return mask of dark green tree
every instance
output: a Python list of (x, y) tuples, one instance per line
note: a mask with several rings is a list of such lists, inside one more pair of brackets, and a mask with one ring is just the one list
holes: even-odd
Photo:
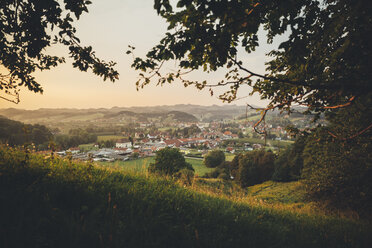
[(231, 175), (232, 175), (234, 179), (238, 177), (239, 167), (239, 162), (240, 158), (244, 155), (241, 153), (237, 154), (236, 154), (231, 162), (230, 166), (231, 168)]
[(227, 180), (231, 179), (231, 162), (229, 161), (223, 161), (219, 166), (215, 167), (213, 171), (207, 173), (202, 177), (209, 178), (217, 178), (225, 180)]
[(259, 150), (248, 152), (244, 154), (239, 157), (239, 165), (237, 179), (239, 183), (242, 187), (245, 187), (261, 183), (267, 180), (271, 179), (272, 175), (274, 171), (274, 165), (275, 155), (271, 151)]
[(330, 203), (335, 205), (354, 209), (369, 214), (372, 206), (372, 153), (371, 130), (366, 130), (365, 126), (368, 124), (372, 115), (372, 98), (370, 94), (366, 99), (359, 99), (351, 107), (340, 110), (333, 116), (329, 116), (330, 125), (327, 127), (321, 127), (311, 134), (307, 140), (303, 153), (304, 165), (302, 172), (302, 176), (308, 192), (313, 198), (325, 200)]
[(276, 181), (292, 181), (300, 179), (301, 173), (303, 166), (303, 153), (308, 137), (308, 133), (299, 133), (294, 144), (292, 146), (288, 147), (281, 151), (278, 157), (275, 161), (275, 170), (272, 179)]
[(65, 58), (51, 55), (45, 53), (45, 49), (53, 45), (60, 44), (67, 46), (69, 51), (69, 55), (73, 60), (73, 66), (83, 71), (91, 70), (95, 74), (111, 81), (118, 79), (118, 72), (113, 69), (115, 62), (106, 62), (96, 57), (94, 52), (91, 46), (82, 46), (79, 39), (76, 35), (76, 29), (73, 24), (84, 12), (88, 12), (87, 6), (92, 2), (88, 0), (65, 0), (61, 1), (55, 0), (42, 1), (26, 0), (1, 0), (0, 5), (0, 64), (7, 72), (0, 72), (0, 93), (5, 93), (5, 96), (0, 96), (2, 99), (17, 103), (19, 102), (19, 91), (21, 86), (27, 87), (30, 91), (43, 93), (42, 87), (31, 74), (37, 70), (47, 70), (60, 64), (65, 62)]
[(129, 138), (128, 138), (131, 143), (131, 147), (132, 146), (134, 145), (134, 141), (132, 137), (130, 135)]
[(156, 152), (155, 162), (150, 164), (149, 169), (150, 172), (153, 172), (168, 175), (173, 175), (182, 169), (186, 169), (194, 171), (192, 165), (186, 162), (185, 159), (179, 150), (180, 149), (167, 147), (165, 148), (160, 150)]
[(205, 155), (203, 163), (204, 163), (206, 167), (212, 168), (216, 167), (220, 165), (224, 162), (225, 162), (225, 155), (223, 151), (219, 150), (213, 150), (209, 152), (207, 153), (209, 154)]

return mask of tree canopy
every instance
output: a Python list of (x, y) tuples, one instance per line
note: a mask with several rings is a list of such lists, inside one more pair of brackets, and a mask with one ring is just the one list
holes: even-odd
[(186, 162), (185, 159), (179, 149), (166, 147), (166, 148), (160, 150), (156, 152), (155, 162), (150, 164), (149, 169), (150, 172), (156, 172), (162, 174), (169, 175), (173, 175), (183, 169), (186, 169), (194, 171), (194, 170), (191, 164)]
[(210, 152), (206, 155), (205, 155), (203, 163), (207, 166), (206, 167), (212, 168), (216, 167), (220, 165), (224, 162), (225, 162), (225, 155), (223, 151), (219, 150), (211, 150), (213, 151), (208, 151)]
[[(236, 99), (237, 92), (242, 85), (252, 86), (251, 94), (258, 92), (263, 99), (269, 99), (270, 103), (264, 111), (275, 108), (287, 110), (294, 104), (306, 105), (309, 110), (317, 113), (350, 105), (354, 100), (371, 92), (372, 87), (370, 83), (371, 73), (369, 61), (372, 56), (372, 43), (368, 37), (372, 30), (372, 4), (365, 1), (337, 0), (249, 0), (245, 1), (237, 0), (179, 0), (175, 6), (168, 0), (155, 0), (155, 9), (168, 23), (168, 31), (162, 40), (148, 52), (145, 58), (135, 58), (132, 66), (140, 72), (140, 78), (137, 82), (137, 88), (143, 87), (156, 78), (158, 84), (170, 83), (179, 78), (186, 86), (193, 85), (200, 89), (209, 88), (213, 95), (213, 87), (229, 86), (227, 91), (218, 98), (230, 102)], [(243, 48), (247, 54), (252, 52), (259, 46), (258, 32), (261, 27), (266, 31), (267, 41), (272, 44), (274, 37), (282, 35), (285, 39), (278, 47), (270, 52), (271, 60), (267, 63), (266, 74), (261, 76), (252, 69), (245, 67), (244, 61), (239, 58), (238, 49)], [(225, 68), (227, 72), (224, 78), (216, 82), (192, 81), (187, 78), (187, 72), (200, 69), (211, 73), (219, 68)], [(179, 69), (175, 72), (162, 70), (162, 66), (166, 61), (175, 61)], [(133, 53), (134, 47), (130, 47), (129, 53)]]
[(79, 39), (76, 35), (76, 29), (73, 24), (84, 12), (88, 12), (87, 6), (92, 3), (88, 0), (65, 0), (61, 1), (55, 0), (42, 1), (30, 0), (1, 0), (0, 5), (0, 92), (6, 94), (0, 98), (17, 103), (19, 102), (19, 91), (21, 86), (27, 87), (30, 91), (43, 93), (43, 89), (39, 82), (31, 75), (35, 70), (47, 70), (60, 64), (65, 62), (65, 58), (46, 54), (45, 48), (58, 44), (66, 45), (69, 50), (69, 55), (73, 60), (73, 66), (83, 71), (92, 70), (94, 74), (113, 81), (118, 80), (118, 72), (113, 68), (114, 62), (106, 62), (96, 57), (94, 52), (91, 46), (82, 46)]

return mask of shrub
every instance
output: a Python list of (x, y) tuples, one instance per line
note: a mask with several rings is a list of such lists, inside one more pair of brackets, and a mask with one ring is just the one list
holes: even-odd
[(231, 172), (230, 173), (231, 162), (227, 161), (226, 161), (222, 163), (212, 171), (208, 173), (206, 173), (204, 177), (207, 178), (218, 178), (226, 180), (229, 180)]
[(192, 165), (186, 162), (185, 159), (179, 150), (179, 149), (175, 148), (171, 148), (167, 147), (156, 152), (155, 162), (150, 164), (149, 167), (149, 171), (152, 172), (169, 175), (173, 175), (182, 169), (188, 169), (192, 171), (194, 171)]
[(182, 184), (187, 185), (192, 185), (194, 177), (194, 170), (192, 170), (184, 168), (185, 169), (182, 169), (176, 173), (175, 172), (175, 177), (178, 178), (178, 179)]
[(204, 165), (205, 163), (206, 167), (213, 168), (217, 167), (225, 161), (225, 155), (223, 151), (219, 150), (211, 150), (204, 158)]

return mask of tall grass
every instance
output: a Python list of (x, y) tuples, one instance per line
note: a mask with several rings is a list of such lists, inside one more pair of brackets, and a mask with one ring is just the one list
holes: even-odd
[(123, 172), (114, 168), (96, 168), (88, 163), (78, 163), (58, 158), (36, 156), (23, 151), (0, 147), (0, 198), (1, 202), (0, 221), (0, 247), (7, 247), (369, 247), (371, 240), (370, 226), (350, 220), (309, 215), (274, 212), (268, 209), (251, 206), (247, 204), (207, 195), (183, 188), (173, 181), (148, 175), (139, 175), (132, 172)]

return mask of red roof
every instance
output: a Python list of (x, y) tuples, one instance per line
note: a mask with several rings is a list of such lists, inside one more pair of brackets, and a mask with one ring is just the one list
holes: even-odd
[(173, 145), (177, 147), (180, 147), (182, 143), (181, 141), (177, 139), (172, 139), (174, 140), (165, 140), (163, 141), (167, 144), (165, 145)]

